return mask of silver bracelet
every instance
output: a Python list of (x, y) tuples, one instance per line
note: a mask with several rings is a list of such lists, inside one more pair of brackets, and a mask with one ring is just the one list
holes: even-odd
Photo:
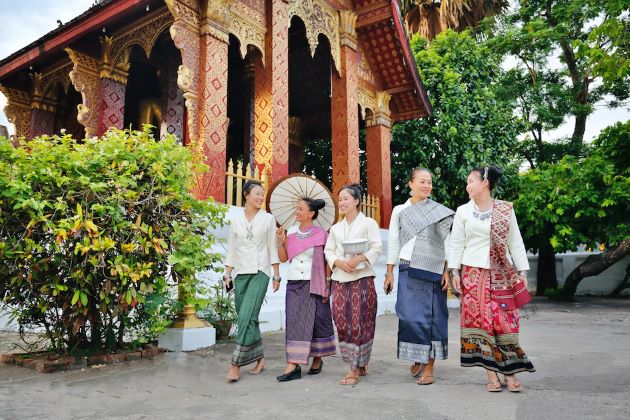
[(273, 275), (272, 280), (275, 282), (281, 282), (281, 277), (278, 275)]
[(522, 270), (518, 272), (518, 275), (523, 277), (527, 277), (528, 271), (526, 270)]
[(451, 270), (451, 274), (454, 278), (455, 276), (459, 277), (460, 275), (460, 270), (458, 269), (453, 269)]

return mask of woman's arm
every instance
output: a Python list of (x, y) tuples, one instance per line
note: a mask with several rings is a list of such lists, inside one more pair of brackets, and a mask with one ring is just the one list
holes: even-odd
[(459, 269), (461, 265), (465, 244), (465, 222), (462, 207), (459, 207), (456, 212), (453, 223), (452, 230), (450, 234), (449, 249), (446, 253), (448, 256), (448, 268), (453, 269)]

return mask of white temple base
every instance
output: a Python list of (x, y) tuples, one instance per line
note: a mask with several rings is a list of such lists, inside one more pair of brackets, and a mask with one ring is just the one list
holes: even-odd
[(216, 330), (212, 327), (202, 327), (200, 328), (169, 328), (161, 334), (158, 339), (158, 347), (170, 351), (192, 351), (213, 346), (216, 342)]

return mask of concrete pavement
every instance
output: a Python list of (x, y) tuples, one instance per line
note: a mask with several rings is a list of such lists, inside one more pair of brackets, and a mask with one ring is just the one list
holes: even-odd
[[(316, 419), (330, 418), (359, 419), (371, 418), (434, 419), (492, 418), (499, 419), (574, 419), (579, 418), (630, 419), (630, 299), (619, 300), (580, 298), (577, 303), (563, 304), (535, 301), (536, 310), (522, 320), (521, 343), (537, 369), (535, 373), (519, 375), (526, 389), (523, 393), (489, 393), (484, 390), (485, 374), (481, 368), (463, 368), (459, 366), (459, 312), (451, 310), (449, 324), (449, 360), (437, 363), (435, 385), (417, 386), (408, 372), (409, 362), (396, 359), (397, 318), (391, 314), (378, 317), (375, 342), (369, 373), (357, 386), (340, 386), (337, 381), (345, 374), (346, 368), (339, 357), (326, 358), (322, 374), (286, 383), (276, 383), (275, 378), (284, 368), (284, 332), (264, 333), (267, 368), (260, 376), (250, 376), (243, 369), (240, 382), (230, 384), (225, 381), (233, 343), (222, 343), (209, 350), (190, 353), (168, 353), (154, 359), (48, 375), (13, 366), (0, 366), (0, 418), (114, 418), (137, 419), (147, 418)], [(0, 348), (16, 337), (4, 334)]]

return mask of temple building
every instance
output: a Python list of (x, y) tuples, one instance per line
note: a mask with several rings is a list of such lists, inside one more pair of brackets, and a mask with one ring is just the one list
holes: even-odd
[(198, 177), (195, 193), (199, 198), (213, 197), (223, 203), (226, 195), (226, 166), (230, 159), (253, 164), (273, 180), (302, 169), (305, 148), (313, 139), (330, 139), (332, 154), (332, 190), (337, 191), (344, 183), (359, 182), (359, 130), (365, 128), (369, 193), (380, 198), (381, 226), (387, 226), (392, 205), (390, 155), (391, 123), (428, 116), (432, 109), (417, 72), (397, 0), (99, 0), (85, 12), (0, 62), (0, 89), (8, 99), (5, 114), (15, 128), (15, 135), (29, 138), (43, 134), (70, 133), (76, 138), (99, 136), (109, 128), (140, 128), (143, 123), (153, 124), (156, 139), (173, 133), (210, 167), (210, 171)]

